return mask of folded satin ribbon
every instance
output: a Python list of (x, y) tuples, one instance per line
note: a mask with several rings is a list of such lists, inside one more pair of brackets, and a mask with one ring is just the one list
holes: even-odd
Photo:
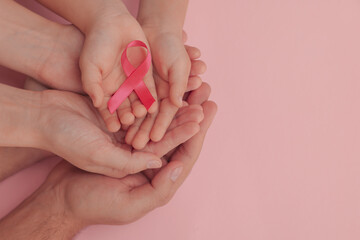
[[(121, 104), (131, 93), (134, 90), (137, 95), (144, 106), (145, 106), (148, 110), (155, 101), (149, 90), (146, 86), (143, 80), (151, 65), (151, 56), (147, 47), (145, 43), (136, 40), (129, 43), (122, 54), (121, 59), (122, 66), (127, 78), (125, 81), (109, 100), (108, 103), (108, 108), (111, 113), (114, 113)], [(147, 54), (145, 59), (136, 69), (129, 61), (127, 55), (127, 49), (130, 47), (143, 47), (147, 50)]]

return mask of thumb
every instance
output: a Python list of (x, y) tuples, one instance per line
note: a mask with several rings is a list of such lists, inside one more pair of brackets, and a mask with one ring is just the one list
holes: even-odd
[(95, 171), (109, 176), (121, 178), (129, 174), (134, 174), (142, 171), (148, 169), (153, 169), (162, 167), (162, 162), (160, 158), (155, 155), (151, 153), (143, 152), (133, 152), (126, 150), (111, 144), (106, 147), (102, 147), (100, 151), (96, 151), (92, 159), (96, 169)]
[[(183, 167), (181, 161), (175, 161), (170, 163), (161, 169), (159, 173), (155, 176), (151, 183), (148, 183), (134, 189), (130, 193), (130, 197), (132, 201), (132, 205), (128, 210), (136, 215), (139, 211), (143, 214), (147, 213), (158, 207), (162, 206), (168, 203), (171, 199), (175, 193), (179, 186), (177, 180), (182, 173)], [(138, 208), (141, 207), (141, 209)]]
[(100, 107), (103, 101), (104, 97), (104, 93), (101, 85), (102, 81), (102, 75), (98, 67), (88, 61), (80, 61), (81, 77), (82, 81), (83, 89), (90, 97), (92, 100), (94, 106), (98, 108), (99, 107)]
[(168, 77), (170, 88), (170, 96), (171, 102), (175, 105), (180, 108), (182, 106), (183, 98), (184, 93), (185, 93), (190, 72), (190, 61), (187, 55), (184, 60), (175, 62), (175, 64), (170, 68), (168, 73)]

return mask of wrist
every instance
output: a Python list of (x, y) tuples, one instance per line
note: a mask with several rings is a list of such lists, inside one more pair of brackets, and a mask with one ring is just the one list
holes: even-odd
[(138, 17), (138, 21), (140, 24), (144, 32), (147, 37), (157, 36), (165, 34), (173, 35), (182, 39), (182, 34), (183, 28), (182, 24), (172, 24), (167, 21), (158, 17), (150, 17), (142, 18), (140, 17), (142, 16)]
[(188, 0), (179, 0), (175, 1), (161, 0), (151, 0), (153, 1), (145, 0), (141, 0), (137, 19), (140, 24), (145, 28), (150, 28), (156, 31), (164, 33), (164, 32), (168, 33), (175, 34), (181, 37), (187, 8)]
[(40, 92), (36, 92), (15, 88), (1, 84), (0, 87), (0, 102), (1, 106), (0, 113), (0, 129), (2, 134), (0, 136), (0, 146), (19, 147), (32, 147), (36, 148), (40, 146), (42, 142), (42, 132), (38, 123), (41, 110), (42, 101)]
[[(125, 16), (131, 15), (126, 7), (122, 1), (116, 0), (108, 0), (104, 1), (78, 1), (80, 4), (80, 6), (73, 6), (74, 12), (68, 14), (64, 12), (64, 16), (69, 15), (69, 20), (80, 29), (81, 32), (86, 36), (90, 34), (95, 30), (98, 31), (99, 27), (108, 27), (112, 25), (117, 22), (117, 19), (121, 19)], [(71, 0), (70, 0), (71, 4), (76, 4)], [(78, 11), (77, 9), (83, 9), (82, 11)]]
[(0, 64), (6, 67), (33, 77), (36, 77), (37, 70), (43, 61), (46, 61), (46, 59), (49, 54), (47, 49), (52, 49), (53, 45), (53, 40), (52, 36), (59, 30), (61, 24), (54, 23), (30, 11), (13, 1), (3, 1), (1, 4), (0, 13), (1, 17), (0, 22), (0, 38), (1, 42), (0, 49)]
[(143, 30), (151, 49), (155, 45), (156, 45), (166, 42), (172, 42), (172, 43), (176, 42), (180, 42), (183, 47), (182, 32), (179, 34), (178, 32), (166, 31), (163, 28), (162, 30), (158, 29), (154, 29), (150, 27), (143, 27)]
[(93, 21), (87, 25), (84, 29), (84, 35), (88, 38), (93, 34), (97, 36), (102, 33), (106, 32), (107, 36), (110, 31), (114, 38), (119, 34), (123, 39), (123, 33), (129, 31), (130, 34), (134, 30), (133, 28), (136, 24), (140, 26), (137, 21), (130, 13), (124, 5), (124, 9), (117, 9), (100, 11), (97, 16), (95, 21)]
[(78, 64), (79, 59), (83, 45), (84, 37), (82, 33), (73, 25), (59, 25), (56, 29), (54, 28), (53, 32), (49, 37), (48, 43), (43, 45), (51, 47), (45, 47), (44, 52), (39, 60), (39, 63), (34, 70), (32, 75), (30, 76), (51, 88), (82, 93), (84, 92), (81, 83), (81, 76)]
[(48, 186), (44, 184), (19, 206), (7, 216), (0, 221), (0, 235), (7, 239), (71, 239), (79, 231), (85, 226), (73, 218), (64, 207), (64, 197), (60, 188), (56, 186)]

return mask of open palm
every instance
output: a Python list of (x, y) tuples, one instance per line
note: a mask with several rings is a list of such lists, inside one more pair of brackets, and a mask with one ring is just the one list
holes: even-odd
[(78, 169), (65, 162), (59, 164), (50, 175), (45, 185), (56, 186), (60, 189), (64, 198), (64, 205), (68, 215), (72, 218), (80, 221), (86, 224), (123, 224), (131, 222), (141, 217), (151, 210), (168, 202), (189, 173), (192, 167), (199, 155), (204, 138), (206, 132), (211, 123), (216, 111), (216, 106), (213, 102), (205, 101), (209, 93), (209, 89), (206, 85), (190, 97), (189, 103), (202, 104), (205, 116), (200, 126), (200, 132), (183, 144), (178, 147), (178, 133), (184, 131), (184, 129), (176, 131), (176, 136), (173, 135), (175, 130), (168, 131), (165, 136), (166, 142), (150, 143), (146, 146), (146, 150), (163, 157), (163, 162), (170, 162), (158, 172), (137, 173), (120, 179), (110, 178), (105, 176), (88, 173)]
[[(137, 119), (133, 125), (131, 125), (126, 136), (126, 142), (130, 145), (137, 149), (142, 149), (150, 139), (153, 141), (160, 141), (164, 135), (173, 118), (179, 109), (170, 99), (170, 90), (171, 85), (168, 79), (164, 78), (163, 74), (160, 74), (157, 68), (154, 68), (154, 74), (153, 74), (156, 85), (159, 107), (158, 111), (143, 118)], [(187, 58), (190, 58), (191, 62), (190, 75), (187, 75), (187, 87), (186, 92), (196, 89), (201, 85), (201, 79), (198, 75), (203, 73), (206, 66), (204, 62), (198, 59), (200, 56), (200, 52), (197, 48), (185, 45), (182, 46), (186, 51)], [(162, 50), (166, 53), (166, 48)], [(193, 108), (197, 106), (189, 106)]]
[[(68, 92), (62, 92), (53, 90), (43, 91), (44, 110), (41, 118), (45, 139), (43, 148), (60, 156), (67, 160), (79, 168), (92, 172), (104, 174), (109, 176), (122, 177), (130, 173), (135, 173), (146, 169), (157, 168), (161, 167), (161, 161), (159, 157), (154, 154), (143, 151), (133, 151), (130, 147), (123, 143), (121, 135), (124, 135), (123, 130), (116, 134), (108, 132), (102, 119), (87, 97)], [(198, 115), (202, 116), (202, 111), (197, 111), (195, 114), (192, 110), (189, 115), (177, 118), (173, 121), (173, 124), (181, 124), (186, 128), (186, 123), (190, 124), (190, 130), (196, 130), (196, 121), (200, 121)], [(167, 142), (165, 138), (163, 142)], [(182, 140), (180, 136), (179, 141)]]
[[(107, 103), (110, 98), (127, 78), (125, 73), (121, 64), (121, 56), (128, 44), (134, 40), (139, 40), (147, 44), (146, 38), (137, 20), (129, 14), (122, 14), (124, 15), (107, 16), (97, 22), (88, 35), (85, 36), (84, 46), (80, 58), (80, 66), (84, 91), (90, 96), (93, 101), (94, 106), (98, 108), (102, 117), (104, 120), (109, 131), (114, 132), (119, 131), (121, 124), (132, 124), (136, 117), (144, 117), (147, 111), (134, 92), (123, 102), (116, 113), (111, 114), (107, 107)], [(128, 55), (131, 62), (136, 65), (144, 59), (144, 49), (129, 49)], [(156, 91), (151, 68), (143, 79), (154, 99), (156, 99)], [(153, 113), (157, 108), (156, 101), (148, 111)]]

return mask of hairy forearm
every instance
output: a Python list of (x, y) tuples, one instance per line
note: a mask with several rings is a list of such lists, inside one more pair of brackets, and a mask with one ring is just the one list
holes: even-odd
[(120, 0), (95, 0), (91, 1), (85, 0), (36, 0), (41, 4), (55, 12), (69, 21), (75, 25), (86, 35), (98, 21), (100, 19), (123, 14), (128, 14), (126, 7)]
[(139, 8), (138, 20), (141, 25), (145, 25), (148, 27), (158, 29), (165, 32), (170, 32), (178, 34), (181, 36), (187, 9), (188, 4), (188, 0), (141, 0)]
[(5, 147), (0, 147), (0, 181), (1, 181), (12, 175), (17, 172), (37, 162), (45, 158), (52, 156), (53, 154), (49, 152), (37, 149), (31, 148), (6, 147)]
[(50, 53), (54, 44), (53, 37), (60, 28), (60, 25), (52, 22), (34, 13), (23, 7), (14, 1), (10, 0), (1, 0), (0, 5), (0, 64), (7, 67), (38, 79), (38, 76), (37, 76), (39, 69)]
[(0, 235), (2, 239), (13, 240), (23, 239), (46, 240), (67, 240), (72, 238), (83, 226), (72, 219), (63, 208), (58, 201), (58, 197), (55, 189), (43, 189), (41, 188), (21, 204), (7, 216), (0, 221)]
[(42, 136), (38, 122), (41, 114), (41, 93), (16, 88), (8, 86), (9, 85), (0, 84), (0, 146), (9, 147), (41, 147)]

